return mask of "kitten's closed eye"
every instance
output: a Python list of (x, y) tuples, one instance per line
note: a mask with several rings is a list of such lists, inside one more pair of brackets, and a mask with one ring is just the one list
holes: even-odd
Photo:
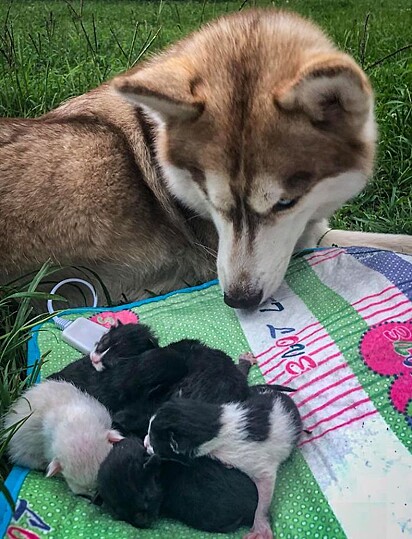
[(177, 442), (174, 437), (174, 433), (171, 433), (170, 440), (170, 446), (172, 450), (174, 453), (179, 454), (179, 447)]
[(95, 351), (99, 353), (101, 353), (105, 351), (110, 345), (110, 340), (104, 337), (97, 343), (96, 344)]

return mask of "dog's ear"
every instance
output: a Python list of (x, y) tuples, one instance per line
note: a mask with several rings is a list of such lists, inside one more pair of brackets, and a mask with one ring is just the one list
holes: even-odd
[(55, 458), (49, 463), (49, 464), (47, 468), (46, 475), (46, 477), (52, 477), (56, 475), (62, 471), (62, 467), (59, 461)]
[(163, 59), (160, 57), (147, 64), (142, 68), (116, 77), (111, 84), (115, 91), (132, 104), (142, 106), (149, 112), (164, 122), (172, 120), (179, 121), (191, 120), (200, 115), (204, 108), (203, 101), (199, 92), (200, 82), (188, 60), (177, 57)]
[(281, 87), (275, 90), (275, 103), (282, 109), (286, 111), (302, 111), (308, 115), (312, 122), (326, 128), (334, 128), (349, 122), (352, 127), (362, 127), (370, 113), (373, 102), (372, 91), (367, 77), (357, 64), (348, 56), (342, 53), (335, 53), (316, 56), (302, 68), (295, 79), (286, 83)]

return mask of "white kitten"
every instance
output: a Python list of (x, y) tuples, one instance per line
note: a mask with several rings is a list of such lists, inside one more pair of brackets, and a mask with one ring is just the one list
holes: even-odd
[(112, 420), (107, 409), (94, 398), (82, 392), (70, 383), (50, 380), (41, 383), (27, 390), (11, 407), (4, 419), (5, 429), (22, 422), (9, 442), (8, 451), (11, 461), (16, 464), (38, 470), (47, 470), (47, 478), (61, 472), (71, 490), (76, 494), (91, 495), (95, 492), (98, 468), (112, 448), (112, 444), (122, 439), (121, 434), (111, 428)]

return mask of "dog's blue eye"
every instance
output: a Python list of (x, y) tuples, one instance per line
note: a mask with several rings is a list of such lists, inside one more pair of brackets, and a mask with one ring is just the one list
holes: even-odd
[(290, 208), (295, 205), (298, 199), (297, 198), (293, 199), (282, 198), (278, 200), (278, 201), (274, 206), (275, 210), (279, 211)]

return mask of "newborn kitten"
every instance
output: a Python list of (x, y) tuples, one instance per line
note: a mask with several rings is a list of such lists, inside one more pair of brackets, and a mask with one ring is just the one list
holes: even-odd
[(119, 518), (137, 527), (148, 527), (160, 515), (179, 520), (192, 527), (209, 532), (222, 533), (234, 531), (241, 526), (251, 526), (257, 504), (257, 493), (255, 485), (245, 474), (233, 468), (227, 468), (217, 461), (204, 457), (191, 461), (190, 466), (171, 461), (162, 461), (155, 455), (149, 456), (138, 438), (130, 437), (123, 440), (116, 445), (102, 464), (98, 476), (98, 489), (105, 506), (115, 518)]
[(191, 459), (196, 457), (207, 456), (218, 460), (224, 464), (235, 467), (247, 474), (256, 484), (258, 495), (258, 503), (251, 532), (244, 537), (248, 539), (269, 539), (273, 537), (269, 522), (269, 510), (274, 490), (277, 471), (280, 464), (289, 457), (302, 432), (302, 424), (298, 409), (290, 397), (278, 391), (267, 389), (271, 386), (260, 386), (256, 389), (251, 388), (250, 397), (244, 402), (217, 405), (183, 398), (175, 398), (164, 404), (150, 420), (149, 429), (144, 444), (149, 453), (159, 455), (162, 459), (177, 458)]
[(16, 425), (17, 429), (11, 439), (8, 448), (10, 460), (15, 464), (38, 470), (47, 470), (47, 478), (61, 472), (69, 487), (76, 494), (91, 496), (95, 492), (98, 469), (112, 448), (112, 444), (123, 438), (116, 430), (111, 429), (112, 420), (106, 408), (93, 398), (66, 382), (45, 381), (29, 389), (14, 403), (4, 418), (5, 430)]

